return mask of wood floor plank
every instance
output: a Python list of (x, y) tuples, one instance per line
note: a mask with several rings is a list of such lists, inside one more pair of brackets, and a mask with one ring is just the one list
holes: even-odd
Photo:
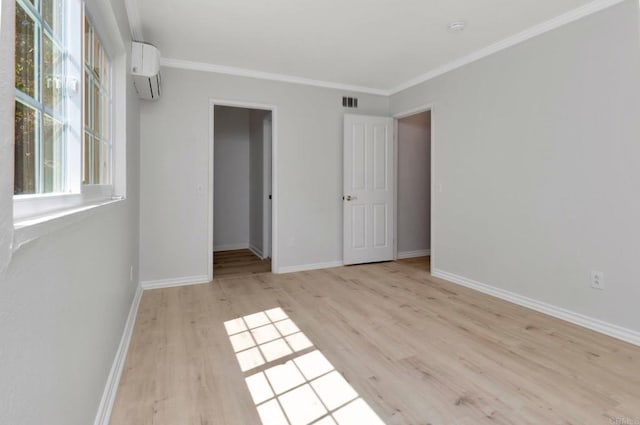
[(263, 273), (267, 273), (271, 272), (271, 259), (261, 259), (248, 249), (241, 249), (243, 250), (223, 251), (214, 252), (214, 278), (220, 278), (237, 277)]
[[(216, 279), (212, 284), (146, 291), (143, 296), (112, 417), (111, 425), (236, 424), (261, 424), (260, 419), (240, 369), (223, 322), (280, 306), (304, 333), (387, 425), (460, 424), (610, 424), (617, 420), (640, 421), (640, 348), (431, 276), (427, 258), (388, 263), (346, 267), (281, 275), (266, 273)], [(227, 264), (244, 261), (237, 256)]]

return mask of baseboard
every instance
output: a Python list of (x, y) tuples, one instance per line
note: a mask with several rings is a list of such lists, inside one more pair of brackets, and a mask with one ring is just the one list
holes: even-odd
[(252, 244), (250, 244), (248, 249), (258, 257), (261, 259), (263, 259), (265, 258), (262, 250), (260, 249), (259, 249)]
[(141, 282), (136, 291), (123, 332), (117, 352), (112, 365), (94, 423), (94, 425), (109, 425), (109, 423), (118, 387), (127, 355), (129, 346), (133, 331), (138, 309), (142, 295), (145, 290), (188, 285), (206, 283), (210, 282), (207, 276), (195, 276), (183, 278)]
[(444, 271), (435, 269), (430, 273), (434, 276), (478, 291), (531, 309), (551, 316), (621, 340), (635, 345), (640, 346), (640, 332), (609, 323), (540, 301), (521, 295)]
[(238, 244), (233, 244), (214, 246), (214, 252), (225, 251), (229, 251), (245, 249), (249, 249), (250, 247), (248, 243), (242, 243)]
[(112, 411), (116, 396), (117, 391), (125, 362), (136, 318), (138, 309), (143, 291), (142, 287), (138, 286), (135, 293), (125, 325), (118, 349), (115, 356), (105, 387), (95, 420), (93, 425), (108, 425), (110, 421)]
[(276, 272), (281, 274), (298, 272), (330, 268), (340, 267), (345, 264), (341, 261), (336, 261), (332, 262), (320, 263), (309, 264), (294, 266), (280, 267)]
[(200, 276), (194, 276), (178, 278), (157, 280), (151, 281), (145, 281), (141, 282), (141, 286), (143, 290), (157, 289), (162, 288), (166, 288), (191, 285), (209, 283), (210, 281), (207, 275), (202, 275)]
[(404, 259), (421, 257), (428, 256), (429, 256), (431, 252), (430, 248), (425, 250), (405, 251), (397, 253), (397, 258), (400, 259)]

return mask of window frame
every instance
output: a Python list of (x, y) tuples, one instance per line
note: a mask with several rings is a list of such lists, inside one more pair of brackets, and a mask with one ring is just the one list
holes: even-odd
[[(66, 37), (65, 52), (67, 86), (72, 95), (66, 95), (67, 119), (67, 126), (69, 133), (75, 133), (74, 137), (67, 138), (67, 165), (66, 169), (67, 181), (66, 191), (49, 193), (13, 195), (14, 226), (17, 230), (35, 219), (46, 221), (49, 216), (53, 219), (60, 216), (61, 212), (68, 211), (72, 213), (86, 206), (105, 204), (117, 200), (126, 199), (126, 113), (127, 81), (127, 54), (114, 12), (109, 2), (102, 0), (66, 0), (67, 15), (64, 20)], [(110, 160), (109, 184), (83, 184), (82, 167), (82, 135), (84, 131), (83, 112), (83, 83), (84, 64), (83, 58), (84, 20), (85, 14), (94, 29), (104, 50), (110, 61), (110, 113), (109, 134), (111, 155)]]
[[(91, 74), (89, 83), (91, 87), (89, 104), (91, 124), (93, 128), (86, 128), (86, 118), (84, 114), (86, 110), (84, 102), (83, 104), (82, 137), (83, 139), (82, 145), (84, 150), (84, 135), (88, 133), (91, 138), (90, 151), (89, 155), (94, 156), (95, 142), (97, 138), (100, 145), (106, 144), (108, 148), (108, 166), (106, 182), (102, 180), (102, 176), (98, 175), (98, 183), (84, 181), (84, 151), (81, 157), (83, 164), (82, 186), (85, 192), (90, 192), (94, 193), (97, 191), (105, 192), (108, 187), (113, 187), (113, 115), (114, 111), (113, 107), (113, 75), (112, 62), (109, 53), (105, 47), (100, 34), (97, 30), (92, 15), (84, 8), (82, 20), (83, 29), (82, 36), (83, 41), (82, 52), (82, 81), (81, 86), (84, 91), (86, 88), (85, 79), (87, 74)], [(92, 37), (95, 36), (104, 54), (104, 59), (108, 60), (106, 84), (102, 84), (96, 80), (91, 70), (86, 64), (85, 60), (86, 50), (85, 43), (87, 43), (84, 25), (88, 22), (90, 26)], [(106, 95), (108, 114), (106, 128), (107, 137), (95, 131), (95, 124), (92, 120), (96, 117), (94, 109), (96, 105), (94, 97), (95, 93), (93, 90), (95, 84), (101, 95)], [(88, 171), (91, 181), (95, 176), (95, 164), (90, 160), (90, 166)], [(82, 100), (83, 102), (87, 99), (87, 94), (83, 92)], [(90, 48), (90, 55), (94, 56), (93, 45)], [(100, 161), (102, 158), (102, 153), (100, 153)]]

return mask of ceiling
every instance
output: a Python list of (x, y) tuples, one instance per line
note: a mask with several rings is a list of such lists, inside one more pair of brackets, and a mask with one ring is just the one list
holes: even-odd
[[(159, 48), (163, 57), (279, 74), (385, 91), (390, 91), (422, 75), (549, 20), (589, 4), (592, 0), (302, 0), (129, 0), (129, 9), (134, 4), (136, 11), (132, 14), (143, 39)], [(467, 21), (467, 27), (462, 33), (448, 32), (448, 23), (458, 20)]]

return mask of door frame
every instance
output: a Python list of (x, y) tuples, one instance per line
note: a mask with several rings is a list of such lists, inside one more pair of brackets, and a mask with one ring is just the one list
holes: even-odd
[(430, 146), (430, 164), (431, 168), (430, 173), (430, 245), (431, 269), (434, 270), (434, 226), (435, 222), (433, 213), (436, 200), (435, 191), (436, 187), (435, 182), (435, 158), (434, 154), (435, 134), (435, 107), (433, 103), (428, 103), (393, 115), (394, 121), (394, 171), (395, 177), (394, 200), (394, 260), (398, 260), (398, 192), (399, 188), (398, 169), (398, 121), (403, 118), (429, 111), (431, 114), (431, 127), (430, 131), (431, 135)]
[[(269, 221), (273, 214), (271, 207), (272, 200), (269, 197), (273, 198), (271, 191), (272, 188), (270, 184), (273, 180), (272, 144), (273, 136), (273, 120), (272, 116), (267, 116), (263, 118), (262, 126), (263, 136), (263, 214), (263, 251), (262, 255), (263, 259), (271, 257), (271, 250), (272, 230)], [(269, 131), (267, 131), (267, 124), (268, 122)]]
[(208, 233), (208, 251), (206, 257), (208, 262), (207, 267), (209, 281), (213, 280), (213, 260), (214, 238), (214, 153), (215, 138), (214, 136), (215, 120), (215, 106), (223, 106), (263, 110), (271, 111), (272, 119), (272, 135), (271, 139), (272, 147), (272, 153), (271, 157), (272, 165), (272, 186), (271, 191), (272, 195), (271, 210), (271, 247), (272, 269), (272, 273), (278, 273), (278, 248), (277, 241), (278, 237), (277, 226), (277, 210), (278, 204), (277, 187), (278, 172), (277, 163), (277, 105), (240, 101), (209, 98), (209, 117), (208, 170)]

